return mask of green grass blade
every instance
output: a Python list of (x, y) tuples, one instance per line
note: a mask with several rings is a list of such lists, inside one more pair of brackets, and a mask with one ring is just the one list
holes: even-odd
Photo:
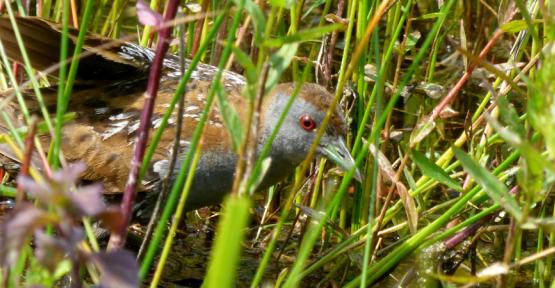
[(494, 176), (490, 172), (475, 161), (467, 154), (459, 148), (454, 148), (454, 152), (464, 168), (475, 180), (494, 201), (502, 207), (520, 222), (522, 221), (522, 212), (518, 204), (505, 185)]
[(215, 244), (212, 251), (210, 263), (208, 271), (203, 283), (203, 287), (213, 288), (222, 287), (233, 287), (238, 263), (244, 236), (244, 232), (247, 227), (249, 216), (249, 209), (251, 205), (249, 196), (229, 197), (224, 202), (224, 208), (222, 212), (222, 218), (219, 222), (216, 234)]
[(462, 188), (458, 182), (449, 176), (449, 174), (442, 168), (433, 162), (428, 159), (425, 155), (415, 150), (411, 150), (411, 158), (422, 171), (423, 174), (437, 181), (446, 185), (452, 189), (456, 191), (461, 192)]

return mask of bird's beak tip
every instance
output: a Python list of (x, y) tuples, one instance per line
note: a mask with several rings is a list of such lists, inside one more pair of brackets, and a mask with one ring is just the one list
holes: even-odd
[[(321, 153), (325, 155), (329, 159), (336, 163), (340, 168), (347, 172), (352, 169), (356, 166), (355, 160), (353, 158), (343, 139), (339, 138), (338, 140), (328, 144), (324, 146), (322, 146)], [(359, 169), (356, 168), (352, 177), (359, 182), (362, 183), (363, 177)]]

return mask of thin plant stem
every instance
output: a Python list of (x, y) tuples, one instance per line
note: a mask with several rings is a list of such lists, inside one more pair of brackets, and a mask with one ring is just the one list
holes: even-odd
[[(166, 40), (171, 36), (172, 27), (167, 27), (159, 30), (159, 36), (160, 40), (157, 45), (156, 54), (150, 69), (149, 78), (145, 95), (144, 109), (141, 115), (134, 155), (131, 161), (131, 165), (127, 184), (124, 192), (121, 206), (124, 222), (121, 229), (112, 234), (110, 238), (109, 245), (111, 249), (124, 247), (128, 224), (131, 219), (133, 206), (137, 187), (137, 180), (139, 177), (140, 167), (144, 157), (146, 145), (148, 139), (149, 129), (151, 125), (150, 121), (153, 111), (158, 88), (161, 76), (163, 62), (166, 53), (169, 47), (169, 41)], [(169, 0), (164, 17), (165, 22), (170, 21), (175, 18), (179, 1)]]
[[(202, 112), (197, 126), (191, 139), (191, 150), (188, 152), (183, 161), (180, 172), (175, 180), (167, 202), (159, 222), (154, 232), (152, 240), (148, 247), (140, 267), (139, 275), (140, 279), (144, 279), (148, 272), (166, 228), (166, 224), (174, 210), (177, 203), (184, 184), (192, 161), (196, 145), (199, 144), (205, 122), (208, 116), (209, 111), (215, 95), (212, 93), (208, 95), (206, 104)], [(182, 94), (188, 81), (201, 58), (202, 53), (198, 52), (194, 57), (186, 73), (179, 84), (173, 97), (169, 107), (165, 114), (158, 131), (162, 131), (165, 127), (173, 109), (178, 101), (178, 95)], [(207, 39), (213, 39), (215, 36), (225, 16), (223, 13), (214, 22), (213, 26), (208, 35)], [(209, 43), (206, 41), (200, 44), (199, 51), (207, 49)], [(159, 132), (152, 141), (151, 147), (156, 145), (156, 140), (162, 132)], [(151, 154), (147, 154), (145, 158), (146, 161)], [(147, 169), (143, 168), (142, 175)], [(153, 149), (148, 150), (153, 152)]]

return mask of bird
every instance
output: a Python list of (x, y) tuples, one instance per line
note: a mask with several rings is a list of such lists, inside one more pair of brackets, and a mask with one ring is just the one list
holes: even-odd
[[(83, 48), (89, 55), (81, 59), (68, 108), (76, 116), (63, 126), (61, 146), (62, 155), (67, 162), (84, 162), (87, 168), (82, 176), (83, 180), (103, 183), (105, 195), (121, 194), (126, 184), (144, 101), (144, 92), (148, 78), (148, 72), (155, 54), (153, 50), (129, 42), (87, 34)], [(333, 100), (333, 95), (320, 85), (304, 82), (271, 146), (269, 154), (270, 163), (259, 188), (274, 185), (288, 176), (306, 157), (322, 122)], [(174, 180), (180, 168), (181, 161), (188, 151), (194, 129), (198, 123), (218, 68), (210, 65), (199, 63), (194, 70), (184, 93), (183, 121), (179, 141), (175, 141), (177, 113), (175, 109), (156, 149), (139, 190), (149, 193), (157, 188), (165, 177)], [(214, 104), (210, 113), (202, 136), (201, 153), (191, 189), (184, 210), (189, 211), (208, 206), (220, 204), (232, 188), (238, 157), (218, 106)], [(59, 64), (61, 32), (61, 25), (34, 17), (16, 17), (17, 26), (33, 68), (42, 71)], [(348, 130), (343, 112), (336, 107), (316, 151), (317, 155), (329, 158), (344, 170), (353, 168), (355, 163), (344, 140)], [(295, 83), (280, 83), (262, 99), (256, 144), (257, 156), (270, 136), (295, 89)], [(157, 129), (182, 76), (179, 58), (169, 54), (164, 57), (162, 76), (151, 122), (150, 136)], [(241, 94), (247, 82), (242, 75), (229, 71), (223, 71), (221, 83), (229, 103), (243, 122), (247, 114), (248, 100)], [(24, 63), (9, 18), (0, 17), (0, 40), (9, 58), (16, 62)], [(19, 106), (15, 101), (11, 101), (2, 109), (17, 126), (23, 126), (24, 121)], [(57, 86), (49, 86), (40, 89), (49, 112), (55, 114)], [(23, 94), (30, 112), (40, 116), (39, 107), (33, 89), (24, 89)], [(69, 56), (75, 48), (75, 43), (79, 30), (69, 27)], [(169, 172), (171, 153), (174, 143), (178, 143), (177, 165)], [(18, 160), (9, 148), (0, 145), (0, 153), (9, 158)], [(0, 133), (9, 133), (8, 123), (0, 119)], [(42, 145), (50, 145), (50, 135), (39, 135)], [(5, 99), (14, 91), (0, 92), (0, 98)], [(186, 70), (191, 64), (191, 60), (185, 59)], [(356, 171), (355, 178), (360, 179), (360, 172)]]

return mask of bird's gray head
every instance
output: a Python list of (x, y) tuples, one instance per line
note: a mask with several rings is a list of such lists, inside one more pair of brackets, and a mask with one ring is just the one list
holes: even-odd
[[(276, 161), (284, 163), (288, 162), (290, 166), (294, 167), (301, 163), (306, 157), (333, 99), (333, 95), (326, 91), (324, 87), (314, 84), (305, 83), (292, 105), (273, 143), (271, 152), (272, 162)], [(317, 153), (332, 160), (342, 168), (346, 170), (354, 166), (354, 162), (344, 141), (347, 130), (343, 113), (336, 107), (317, 148)], [(281, 84), (264, 100), (262, 109), (264, 113), (261, 117), (262, 128), (260, 132), (264, 136), (260, 139), (266, 142), (273, 130), (277, 125), (280, 116), (286, 107), (295, 87), (294, 83)], [(355, 178), (361, 178), (357, 171)]]

